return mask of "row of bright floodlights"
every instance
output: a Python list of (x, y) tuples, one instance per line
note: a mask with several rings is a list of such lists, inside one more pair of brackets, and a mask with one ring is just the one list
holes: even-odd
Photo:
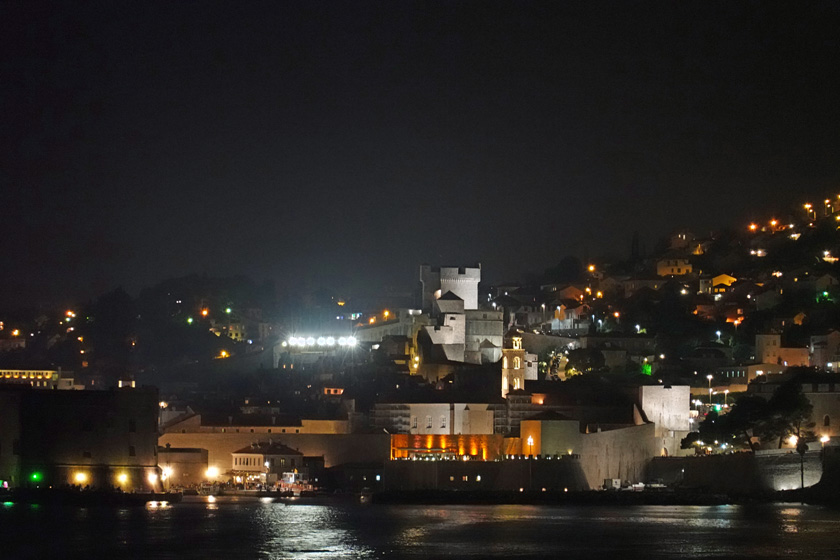
[(356, 337), (341, 337), (337, 338), (331, 337), (290, 337), (287, 342), (284, 342), (283, 345), (302, 347), (311, 346), (336, 346), (334, 345), (351, 347), (356, 346), (357, 342)]

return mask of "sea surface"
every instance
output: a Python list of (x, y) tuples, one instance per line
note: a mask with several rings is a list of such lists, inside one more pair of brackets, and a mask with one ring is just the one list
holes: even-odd
[(266, 500), (197, 497), (182, 504), (119, 508), (0, 504), (0, 558), (74, 558), (101, 559), (144, 558), (296, 558), (319, 559), (346, 558), (559, 558), (610, 559), (693, 558), (712, 559), (755, 558), (840, 559), (840, 509), (784, 504), (733, 506), (432, 506), (339, 504), (331, 505), (287, 505)]

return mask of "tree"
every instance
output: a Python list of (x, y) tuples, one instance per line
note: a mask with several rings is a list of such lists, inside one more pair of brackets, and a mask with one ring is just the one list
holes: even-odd
[(778, 446), (780, 449), (785, 436), (794, 435), (800, 440), (813, 436), (809, 430), (814, 424), (809, 422), (813, 407), (803, 392), (800, 378), (797, 376), (780, 385), (774, 392), (767, 405), (768, 412), (761, 424), (762, 436), (768, 438), (778, 438)]
[(605, 359), (602, 353), (596, 349), (586, 348), (588, 349), (580, 348), (569, 352), (568, 357), (568, 361), (565, 367), (567, 375), (573, 375), (581, 373), (590, 373), (600, 371), (604, 368), (605, 363)]
[(754, 451), (753, 436), (765, 441), (777, 440), (780, 448), (786, 436), (795, 435), (800, 442), (813, 436), (809, 429), (814, 425), (808, 421), (812, 411), (812, 406), (802, 391), (800, 378), (796, 377), (779, 386), (768, 401), (759, 396), (747, 395), (737, 400), (728, 414), (720, 415), (715, 412), (710, 412), (699, 426), (699, 430), (688, 435), (681, 443), (684, 449), (689, 448), (698, 441), (716, 441), (739, 447), (747, 447)]

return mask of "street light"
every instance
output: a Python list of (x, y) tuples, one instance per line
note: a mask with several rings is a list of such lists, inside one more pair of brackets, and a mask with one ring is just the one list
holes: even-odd
[(533, 457), (532, 450), (533, 444), (534, 442), (533, 437), (529, 435), (527, 441), (529, 448), (529, 456)]
[(711, 382), (713, 378), (713, 377), (710, 373), (709, 375), (708, 373), (707, 378), (709, 385), (709, 406), (713, 405), (712, 404), (712, 393)]
[(729, 391), (730, 393), (729, 389), (725, 389), (727, 390), (724, 390), (724, 408), (726, 408), (728, 407), (727, 402), (727, 398)]

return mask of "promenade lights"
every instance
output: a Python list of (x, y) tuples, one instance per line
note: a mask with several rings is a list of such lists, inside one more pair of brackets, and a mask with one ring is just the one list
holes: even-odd
[(713, 377), (710, 373), (709, 375), (708, 373), (707, 378), (709, 385), (709, 403), (710, 407), (712, 403), (712, 391), (711, 382), (713, 378)]

